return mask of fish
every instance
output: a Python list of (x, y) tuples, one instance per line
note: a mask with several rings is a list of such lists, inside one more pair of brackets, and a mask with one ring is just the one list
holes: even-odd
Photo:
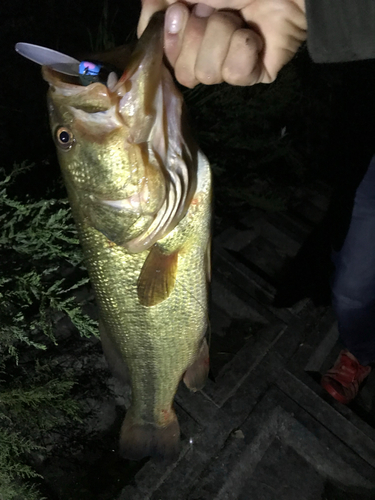
[(95, 294), (99, 312), (99, 330), (104, 353), (113, 372), (125, 382), (128, 372), (131, 388), (131, 404), (127, 410), (120, 432), (119, 451), (124, 458), (136, 460), (149, 456), (172, 460), (180, 453), (180, 428), (173, 405), (176, 392), (181, 379), (191, 391), (200, 390), (206, 381), (209, 369), (208, 326), (208, 296), (211, 268), (210, 261), (212, 182), (209, 162), (193, 139), (188, 127), (183, 99), (164, 60), (163, 47), (164, 13), (159, 12), (152, 17), (148, 26), (132, 51), (123, 46), (98, 55), (92, 58), (115, 71), (104, 72), (105, 77), (84, 85), (76, 76), (62, 73), (44, 64), (42, 74), (49, 86), (47, 99), (51, 131), (88, 271)]

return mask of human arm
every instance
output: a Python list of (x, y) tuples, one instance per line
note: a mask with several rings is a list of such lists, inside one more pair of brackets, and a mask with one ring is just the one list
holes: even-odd
[[(279, 70), (290, 60), (306, 36), (306, 28), (309, 53), (315, 62), (339, 62), (375, 58), (375, 0), (305, 0), (285, 0), (205, 0), (207, 7), (203, 6), (203, 15), (197, 16), (190, 0), (185, 4), (171, 0), (142, 0), (143, 7), (139, 24), (139, 34), (142, 32), (153, 12), (167, 9), (165, 31), (165, 51), (179, 81), (186, 86), (192, 87), (199, 83), (211, 84), (223, 81), (239, 85), (249, 85), (260, 82), (269, 83), (275, 79)], [(231, 9), (231, 12), (218, 11), (215, 9)], [(177, 25), (180, 31), (174, 31)]]
[(306, 9), (308, 29), (308, 48), (313, 61), (322, 63), (352, 61), (375, 58), (375, 2), (371, 0), (306, 0)]

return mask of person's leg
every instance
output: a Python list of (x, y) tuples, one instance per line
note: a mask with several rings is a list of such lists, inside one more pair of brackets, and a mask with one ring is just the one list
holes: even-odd
[(342, 248), (334, 258), (335, 268), (335, 273), (332, 285), (333, 306), (337, 316), (340, 338), (345, 346), (359, 361), (363, 366), (375, 361), (375, 157), (374, 155), (367, 172), (357, 190), (355, 198), (352, 216), (348, 232)]
[(360, 384), (372, 370), (366, 366), (375, 361), (375, 155), (371, 161), (369, 168), (356, 192), (352, 216), (348, 232), (341, 250), (334, 256), (335, 272), (332, 287), (333, 307), (337, 316), (340, 339), (349, 352), (342, 351), (334, 367), (322, 378), (322, 384), (335, 398), (347, 404), (357, 393)]

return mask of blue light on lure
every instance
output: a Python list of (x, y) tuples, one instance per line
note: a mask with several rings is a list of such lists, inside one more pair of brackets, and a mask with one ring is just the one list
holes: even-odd
[(16, 44), (15, 49), (19, 54), (41, 65), (46, 65), (59, 72), (71, 76), (78, 77), (82, 85), (86, 86), (95, 82), (99, 82), (106, 85), (109, 74), (114, 71), (117, 72), (113, 67), (109, 68), (97, 61), (80, 61), (57, 51), (40, 46), (21, 42)]
[(79, 65), (79, 76), (80, 80), (83, 85), (88, 85), (91, 83), (97, 82), (106, 83), (110, 70), (106, 68), (100, 63), (96, 61), (81, 61)]
[(90, 61), (82, 61), (79, 65), (79, 73), (82, 75), (87, 75), (98, 76), (103, 65), (102, 64)]

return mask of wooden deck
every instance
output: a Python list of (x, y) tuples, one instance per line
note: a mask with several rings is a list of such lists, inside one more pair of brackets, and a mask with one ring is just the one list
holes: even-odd
[[(319, 387), (320, 376), (335, 358), (339, 350), (335, 318), (329, 305), (315, 305), (309, 296), (314, 296), (313, 282), (318, 281), (321, 290), (328, 278), (314, 273), (327, 273), (327, 250), (312, 256), (311, 251), (323, 247), (313, 242), (327, 209), (330, 189), (323, 185), (316, 185), (310, 190), (301, 192), (301, 201), (296, 203), (292, 211), (281, 213), (267, 213), (253, 209), (246, 218), (216, 237), (214, 247), (211, 320), (211, 377), (203, 391), (192, 395), (182, 384), (175, 399), (183, 437), (181, 456), (176, 463), (167, 466), (152, 460), (147, 461), (116, 500), (248, 500), (275, 500), (366, 499), (375, 498), (375, 375), (371, 376), (356, 402), (347, 408), (335, 402)], [(283, 307), (274, 307), (275, 298)]]

